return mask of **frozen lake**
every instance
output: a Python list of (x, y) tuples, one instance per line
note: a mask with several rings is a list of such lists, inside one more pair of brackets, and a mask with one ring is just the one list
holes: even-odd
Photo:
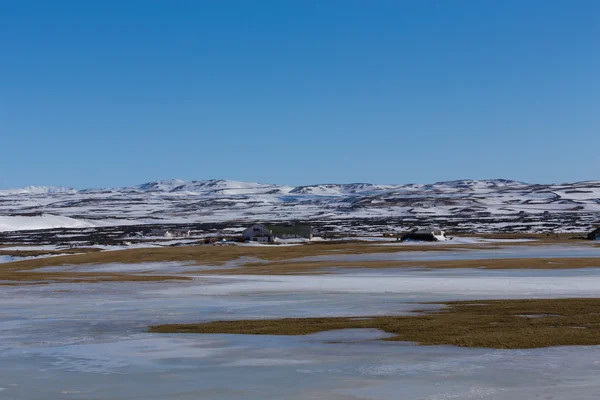
[(598, 296), (600, 268), (571, 270), (355, 270), (331, 276), (197, 276), (193, 282), (163, 282), (70, 284), (0, 287), (0, 399), (302, 399), (579, 399), (596, 399), (600, 390), (600, 346), (520, 350), (468, 349), (445, 346), (420, 347), (407, 343), (379, 341), (382, 332), (350, 330), (295, 337), (232, 335), (172, 335), (144, 333), (150, 324), (252, 318), (404, 314), (424, 306), (413, 302), (489, 298)]
[[(577, 258), (600, 257), (600, 247), (595, 247), (576, 245), (549, 245), (527, 246), (515, 246), (476, 250), (468, 249), (455, 249), (451, 251), (436, 251), (434, 245), (441, 245), (449, 242), (435, 242), (430, 251), (401, 251), (394, 253), (339, 254), (305, 257), (297, 259), (295, 261), (344, 261), (348, 262), (359, 261), (429, 261), (495, 259), (526, 258)], [(408, 246), (401, 243), (391, 243), (395, 246)]]

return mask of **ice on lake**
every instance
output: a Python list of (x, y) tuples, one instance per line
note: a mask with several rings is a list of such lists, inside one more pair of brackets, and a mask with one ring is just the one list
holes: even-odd
[(161, 282), (69, 284), (0, 287), (0, 399), (338, 399), (522, 399), (593, 399), (600, 391), (600, 346), (516, 350), (470, 349), (447, 346), (426, 346), (377, 340), (387, 335), (377, 330), (342, 330), (303, 336), (286, 336), (150, 334), (144, 331), (150, 324), (253, 318), (405, 314), (424, 307), (417, 302), (480, 298), (596, 296), (600, 281), (600, 268), (573, 270), (440, 270), (356, 270), (328, 276), (199, 276), (190, 282)]
[[(439, 251), (434, 250), (424, 251), (403, 251), (387, 253), (343, 254), (336, 254), (304, 257), (296, 259), (296, 261), (343, 261), (347, 262), (366, 261), (424, 261), (496, 259), (517, 258), (577, 258), (600, 257), (600, 248), (580, 245), (539, 245), (537, 246), (514, 246), (489, 249), (455, 249), (451, 251)], [(398, 243), (397, 246), (408, 246), (403, 243)], [(433, 242), (437, 244), (444, 244), (449, 242)]]

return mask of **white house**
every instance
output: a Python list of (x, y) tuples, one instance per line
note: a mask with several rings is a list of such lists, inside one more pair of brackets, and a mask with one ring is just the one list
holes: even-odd
[(158, 237), (163, 237), (170, 238), (175, 237), (179, 238), (184, 237), (188, 237), (192, 234), (190, 229), (154, 229), (149, 232), (149, 236)]
[(176, 229), (170, 230), (172, 237), (190, 237), (191, 235), (191, 230), (187, 228), (183, 228), (185, 229)]
[(149, 236), (156, 237), (172, 237), (172, 234), (170, 230), (166, 229), (154, 229), (149, 232)]

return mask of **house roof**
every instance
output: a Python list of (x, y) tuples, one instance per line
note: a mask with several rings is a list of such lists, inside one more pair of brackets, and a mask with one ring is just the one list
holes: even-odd
[(415, 231), (409, 232), (412, 234), (431, 234), (444, 232), (443, 230), (439, 229), (420, 229)]

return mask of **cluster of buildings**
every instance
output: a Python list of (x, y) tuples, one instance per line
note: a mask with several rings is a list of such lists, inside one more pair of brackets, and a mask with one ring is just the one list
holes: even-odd
[(299, 239), (311, 240), (313, 237), (313, 232), (311, 224), (305, 224), (294, 222), (283, 225), (273, 225), (255, 224), (249, 227), (242, 232), (243, 239), (250, 242), (265, 243), (271, 243), (282, 240)]
[[(250, 242), (265, 243), (271, 243), (289, 240), (291, 241), (296, 240), (301, 241), (313, 239), (313, 230), (311, 224), (294, 222), (284, 224), (277, 225), (261, 224), (255, 224), (249, 227), (242, 232), (243, 240)], [(153, 229), (145, 235), (152, 237), (175, 238), (185, 238), (191, 236), (191, 229)], [(143, 235), (141, 232), (139, 235)]]
[[(313, 239), (313, 229), (311, 224), (296, 222), (291, 222), (284, 224), (254, 224), (243, 230), (242, 235), (243, 240), (247, 242), (264, 243), (272, 243), (286, 241), (308, 241)], [(427, 241), (429, 242), (450, 240), (446, 235), (445, 231), (437, 229), (416, 229), (397, 237), (398, 241)], [(191, 229), (154, 229), (147, 235), (156, 237), (177, 238), (183, 238), (190, 237), (191, 233)], [(592, 240), (600, 240), (600, 227), (587, 234), (587, 239)]]
[(191, 237), (191, 229), (187, 228), (185, 229), (154, 229), (150, 231), (148, 235), (154, 237), (178, 238)]

